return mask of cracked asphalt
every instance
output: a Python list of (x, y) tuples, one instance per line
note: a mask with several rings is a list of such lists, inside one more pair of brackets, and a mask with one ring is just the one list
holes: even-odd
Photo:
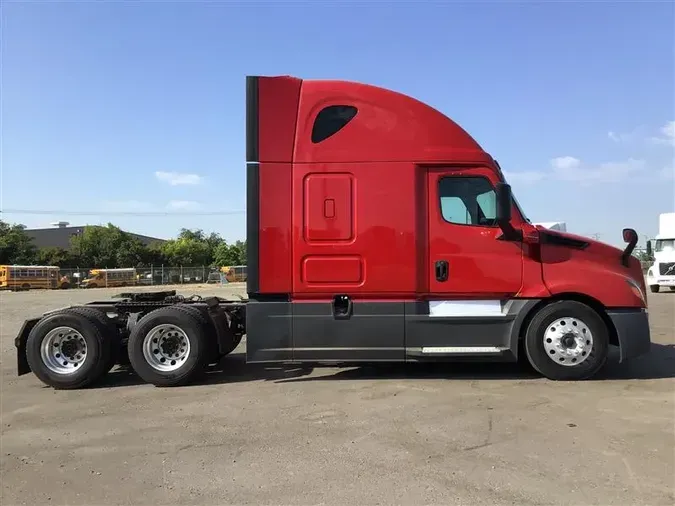
[[(13, 339), (23, 319), (57, 307), (110, 296), (117, 290), (0, 293), (1, 505), (81, 504), (85, 505), (264, 504), (561, 504), (674, 505), (675, 495), (675, 293), (649, 294), (653, 345), (651, 353), (629, 364), (618, 365), (615, 355), (597, 380), (575, 383), (550, 382), (517, 365), (459, 364), (316, 369), (246, 366), (243, 355), (244, 343), (199, 385), (173, 389), (160, 389), (144, 384), (127, 371), (114, 371), (103, 384), (86, 390), (58, 392), (42, 386), (33, 375), (17, 378)], [(181, 291), (223, 295), (244, 289), (239, 285), (226, 288), (207, 286)]]

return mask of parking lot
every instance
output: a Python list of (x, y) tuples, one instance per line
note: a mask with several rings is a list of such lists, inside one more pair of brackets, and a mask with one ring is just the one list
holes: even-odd
[[(464, 364), (308, 369), (244, 365), (243, 345), (200, 385), (164, 390), (140, 383), (130, 372), (112, 372), (103, 385), (80, 391), (55, 391), (42, 385), (33, 375), (17, 378), (13, 339), (24, 319), (61, 306), (109, 297), (120, 290), (100, 290), (0, 293), (2, 449), (2, 505), (29, 504), (135, 505), (206, 504), (627, 504), (672, 505), (675, 501), (675, 292), (650, 294), (653, 352), (629, 364), (618, 365), (615, 356), (597, 380), (576, 383), (550, 382), (517, 365)], [(243, 286), (210, 286), (181, 291), (185, 293), (243, 293)]]

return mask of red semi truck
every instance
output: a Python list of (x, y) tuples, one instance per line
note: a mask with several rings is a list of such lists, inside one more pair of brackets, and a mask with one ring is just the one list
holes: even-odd
[(580, 380), (594, 376), (606, 362), (610, 345), (619, 346), (621, 362), (645, 353), (651, 348), (645, 284), (639, 261), (631, 255), (637, 241), (636, 231), (624, 229), (625, 251), (587, 238), (532, 225), (513, 196), (498, 163), (460, 126), (430, 106), (394, 91), (360, 83), (280, 77), (248, 76), (246, 92), (248, 299), (235, 301), (214, 297), (183, 297), (173, 292), (122, 294), (121, 298), (59, 309), (26, 321), (16, 339), (19, 376), (32, 371), (41, 381), (56, 388), (81, 388), (99, 379), (117, 363), (127, 361), (143, 380), (158, 386), (177, 386), (192, 381), (209, 365), (232, 351), (246, 334), (246, 359), (251, 363), (356, 364), (366, 362), (411, 362), (466, 359), (515, 362), (522, 354), (540, 374), (555, 380)]

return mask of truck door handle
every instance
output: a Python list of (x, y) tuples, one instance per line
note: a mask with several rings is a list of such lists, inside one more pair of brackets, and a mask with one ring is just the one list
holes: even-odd
[(445, 260), (440, 260), (435, 262), (435, 271), (436, 279), (442, 282), (447, 281), (449, 273), (449, 263)]

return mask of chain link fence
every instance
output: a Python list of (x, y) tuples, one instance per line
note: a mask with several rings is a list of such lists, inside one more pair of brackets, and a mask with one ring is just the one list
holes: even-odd
[(227, 283), (225, 276), (218, 267), (204, 266), (165, 266), (161, 265), (128, 269), (87, 268), (83, 267), (69, 268), (60, 268), (61, 281), (66, 283), (71, 288), (103, 287), (171, 285), (182, 284), (200, 284), (204, 283), (217, 284)]

